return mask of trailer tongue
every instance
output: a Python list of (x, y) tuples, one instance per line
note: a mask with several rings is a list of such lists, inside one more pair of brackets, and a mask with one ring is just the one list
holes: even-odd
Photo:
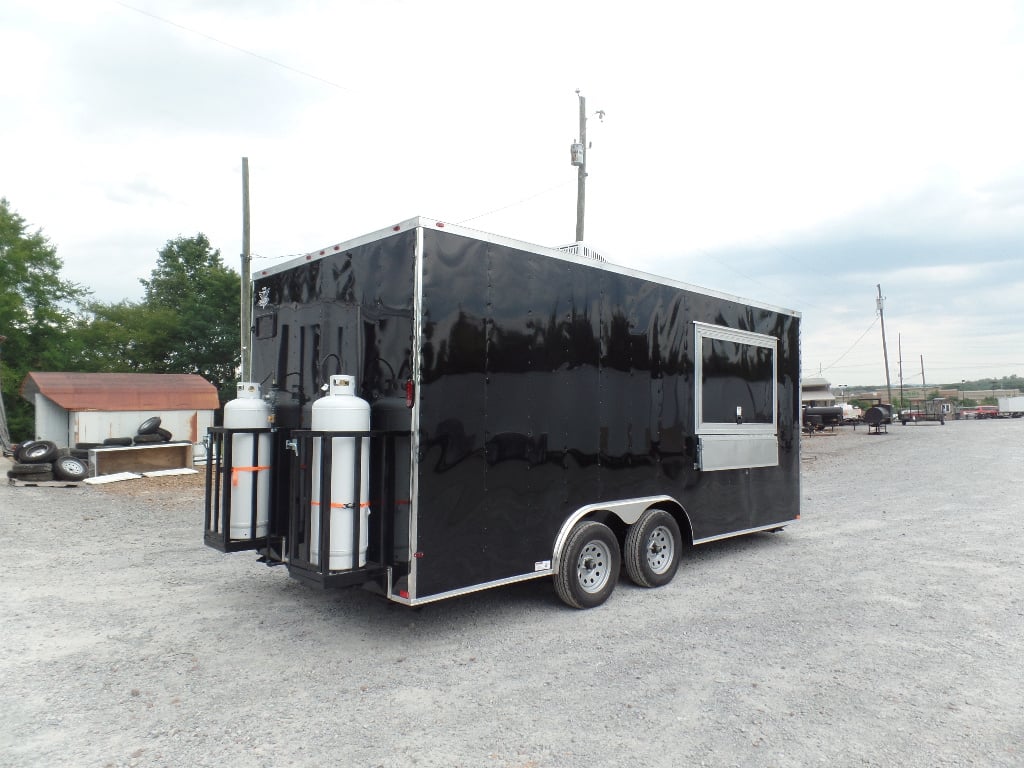
[(210, 431), (205, 543), (225, 553), (255, 549), (268, 564), (284, 564), (293, 577), (321, 587), (363, 585), (396, 602), (415, 605), (528, 579), (553, 578), (559, 597), (582, 609), (602, 604), (614, 590), (621, 566), (635, 583), (653, 588), (670, 582), (688, 546), (781, 527), (799, 518), (799, 313), (641, 273), (582, 255), (523, 243), (422, 219), (414, 219), (258, 273), (253, 281), (252, 379), (266, 387), (257, 404), (235, 409), (249, 417)]

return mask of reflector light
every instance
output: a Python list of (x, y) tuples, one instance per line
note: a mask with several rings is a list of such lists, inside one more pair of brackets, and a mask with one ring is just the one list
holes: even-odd
[(395, 225), (392, 229), (396, 232), (400, 231), (400, 227), (399, 225)]
[(412, 408), (415, 401), (415, 386), (412, 379), (407, 380), (405, 388), (406, 392), (406, 407)]
[(408, 591), (406, 590), (400, 590), (399, 593), (400, 597), (407, 599), (409, 599), (410, 596)]
[(424, 557), (424, 553), (420, 551), (413, 553), (413, 557), (417, 559), (421, 559)]
[(340, 250), (340, 245), (335, 245), (333, 249), (333, 250), (337, 251)]
[(445, 227), (444, 222), (436, 222), (436, 226), (440, 228), (441, 228)]

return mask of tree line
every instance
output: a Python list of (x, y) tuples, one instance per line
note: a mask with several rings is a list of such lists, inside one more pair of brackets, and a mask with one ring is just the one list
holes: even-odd
[(18, 394), (22, 381), (30, 371), (173, 373), (199, 374), (217, 387), (222, 403), (233, 396), (239, 357), (239, 274), (223, 264), (219, 249), (214, 249), (204, 234), (170, 239), (158, 253), (156, 265), (148, 279), (140, 280), (144, 289), (142, 300), (109, 303), (93, 300), (90, 289), (61, 277), (63, 262), (41, 230), (31, 231), (22, 217), (13, 210), (7, 200), (0, 197), (0, 337), (0, 381), (12, 441), (27, 439), (34, 435), (34, 408)]

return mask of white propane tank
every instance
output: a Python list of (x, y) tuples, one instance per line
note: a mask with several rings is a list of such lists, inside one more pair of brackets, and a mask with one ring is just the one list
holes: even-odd
[[(270, 433), (232, 435), (231, 441), (232, 466), (225, 469), (230, 473), (232, 485), (229, 534), (231, 539), (250, 539), (252, 535), (253, 494), (256, 493), (256, 538), (267, 536), (269, 516), (270, 486), (270, 471), (272, 460), (272, 441)], [(272, 420), (272, 408), (262, 399), (260, 384), (252, 382), (239, 382), (237, 386), (237, 398), (225, 404), (223, 426), (228, 429), (268, 428)], [(255, 465), (253, 461), (254, 440), (258, 440)]]
[[(331, 513), (328, 570), (334, 571), (354, 568), (352, 524), (355, 507), (360, 513), (359, 567), (365, 565), (368, 544), (369, 490), (369, 439), (364, 437), (361, 442), (361, 454), (360, 499), (355, 499), (353, 477), (355, 462), (355, 437), (337, 437), (332, 439), (332, 460), (330, 484)], [(312, 408), (311, 429), (317, 431), (369, 432), (370, 427), (370, 407), (368, 402), (355, 395), (355, 377), (344, 375), (332, 375), (330, 381), (328, 395), (315, 401)], [(315, 436), (313, 445), (310, 561), (318, 566), (320, 551), (320, 498), (321, 438)]]

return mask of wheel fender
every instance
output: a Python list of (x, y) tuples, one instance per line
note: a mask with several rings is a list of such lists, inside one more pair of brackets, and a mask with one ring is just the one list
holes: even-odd
[(563, 523), (554, 542), (551, 569), (552, 573), (558, 573), (565, 546), (572, 531), (579, 522), (598, 513), (608, 513), (617, 518), (626, 525), (633, 525), (649, 508), (669, 504), (678, 508), (690, 524), (685, 509), (676, 499), (669, 496), (653, 496), (589, 504), (576, 510)]

